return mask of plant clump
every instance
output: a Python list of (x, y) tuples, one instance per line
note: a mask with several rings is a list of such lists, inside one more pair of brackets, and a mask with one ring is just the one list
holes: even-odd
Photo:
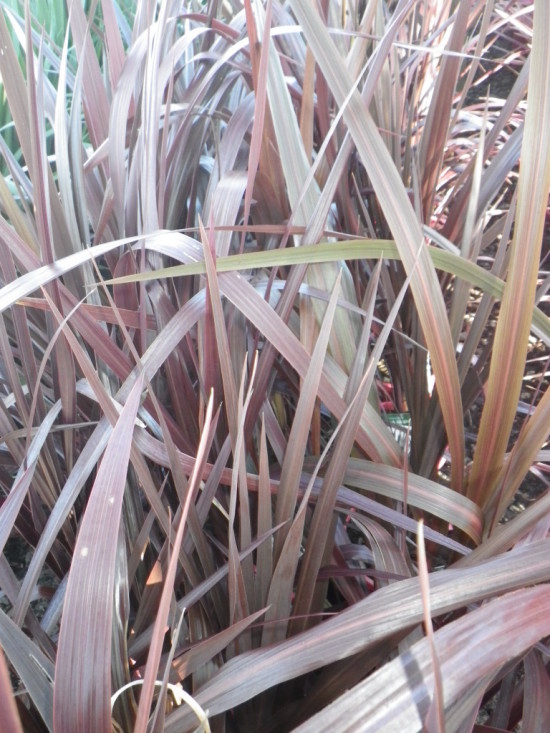
[(543, 731), (550, 728), (550, 505), (547, 438), (550, 433), (548, 223), (550, 176), (550, 5), (544, 0), (336, 2), (230, 0), (55, 2), (45, 17), (33, 1), (0, 3), (1, 152), (0, 203), (0, 705), (3, 730), (61, 733), (229, 731), (283, 732)]

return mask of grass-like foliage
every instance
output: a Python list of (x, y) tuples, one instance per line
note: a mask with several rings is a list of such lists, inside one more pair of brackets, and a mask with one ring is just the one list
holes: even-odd
[[(3, 83), (0, 196), (0, 647), (1, 731), (37, 733), (320, 731), (513, 731), (521, 720), (523, 733), (549, 730), (550, 494), (546, 490), (550, 404), (546, 361), (550, 324), (546, 309), (550, 279), (544, 269), (550, 166), (550, 5), (547, 0), (194, 1), (34, 3), (0, 2), (0, 75)], [(527, 485), (530, 505), (513, 514), (507, 508)]]

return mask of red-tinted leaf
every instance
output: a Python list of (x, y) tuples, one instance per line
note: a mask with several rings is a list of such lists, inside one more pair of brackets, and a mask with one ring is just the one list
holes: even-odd
[(143, 379), (138, 377), (110, 438), (93, 487), (78, 535), (65, 598), (64, 611), (61, 624), (55, 679), (54, 716), (56, 733), (72, 733), (76, 730), (92, 733), (108, 733), (111, 729), (111, 684), (111, 649), (114, 601), (114, 586), (118, 548), (120, 515), (136, 415), (140, 402)]
[(14, 698), (10, 679), (4, 656), (0, 647), (0, 708), (2, 711), (2, 727), (3, 733), (23, 733)]

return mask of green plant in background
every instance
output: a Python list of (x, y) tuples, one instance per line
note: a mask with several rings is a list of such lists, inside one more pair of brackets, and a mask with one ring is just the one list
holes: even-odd
[[(46, 18), (1, 4), (0, 67), (15, 138), (4, 137), (5, 176), (0, 180), (1, 549), (0, 692), (12, 731), (226, 731), (373, 731), (462, 730), (543, 730), (550, 722), (546, 706), (550, 593), (549, 496), (543, 485), (526, 510), (504, 523), (506, 509), (530, 472), (545, 477), (550, 418), (546, 380), (525, 372), (533, 345), (545, 359), (550, 336), (544, 263), (549, 164), (550, 58), (545, 45), (550, 12), (546, 2), (381, 2), (313, 4), (309, 2), (137, 3), (133, 12), (110, 0), (88, 6), (72, 0)], [(20, 578), (6, 559), (10, 537), (29, 555)], [(503, 63), (516, 75), (503, 97), (491, 93)]]
[[(32, 28), (36, 45), (40, 43), (41, 35), (44, 39), (42, 45), (44, 56), (44, 62), (43, 67), (45, 79), (55, 86), (57, 78), (58, 65), (57, 60), (60, 54), (67, 27), (67, 11), (63, 0), (56, 0), (50, 3), (31, 3), (32, 13)], [(19, 0), (8, 0), (2, 3), (2, 11), (9, 24), (11, 38), (21, 67), (25, 67), (24, 36), (24, 3)], [(21, 150), (11, 114), (3, 82), (0, 82), (0, 129), (2, 133), (2, 138), (7, 150), (15, 155), (19, 163), (23, 163), (21, 156)], [(2, 175), (8, 174), (9, 170), (4, 154), (2, 158)], [(49, 153), (53, 150), (52, 130), (47, 133)]]

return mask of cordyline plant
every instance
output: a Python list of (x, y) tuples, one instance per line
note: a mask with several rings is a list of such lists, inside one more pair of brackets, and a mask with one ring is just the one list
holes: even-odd
[[(138, 2), (132, 10), (112, 0), (88, 3), (70, 0), (45, 19), (34, 16), (31, 4), (0, 3), (0, 71), (4, 92), (0, 216), (0, 460), (0, 690), (3, 731), (69, 733), (223, 731), (434, 731), (549, 730), (550, 494), (544, 490), (550, 415), (545, 360), (550, 337), (544, 231), (550, 183), (550, 6), (546, 0), (319, 1)], [(511, 516), (506, 510), (530, 476), (530, 505)]]

